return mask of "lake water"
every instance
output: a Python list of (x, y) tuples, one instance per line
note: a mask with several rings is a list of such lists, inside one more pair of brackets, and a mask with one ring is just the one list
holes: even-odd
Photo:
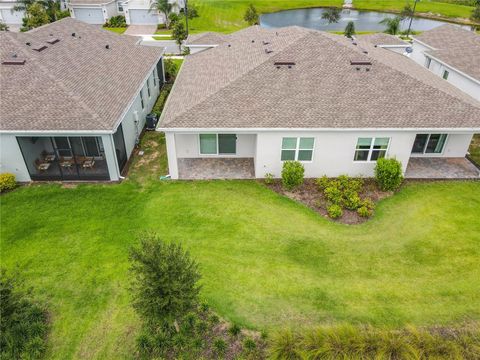
[[(356, 31), (384, 31), (386, 26), (378, 23), (386, 17), (394, 17), (394, 14), (370, 11), (361, 11), (345, 9), (341, 11), (341, 20), (337, 23), (329, 23), (320, 17), (325, 10), (324, 8), (311, 8), (304, 9), (289, 10), (272, 13), (263, 14), (260, 18), (260, 23), (262, 27), (271, 28), (297, 25), (303, 27), (326, 31), (343, 31), (350, 20), (354, 22)], [(412, 29), (419, 31), (429, 30), (446, 23), (442, 21), (420, 18), (414, 18), (412, 24)], [(405, 30), (408, 28), (409, 18), (401, 22), (401, 29)]]

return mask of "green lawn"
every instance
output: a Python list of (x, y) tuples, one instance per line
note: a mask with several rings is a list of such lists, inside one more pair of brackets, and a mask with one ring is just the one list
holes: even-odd
[[(285, 326), (309, 326), (322, 323), (369, 323), (391, 327), (407, 324), (447, 324), (480, 319), (480, 182), (453, 182), (413, 183), (404, 187), (399, 194), (380, 203), (373, 219), (363, 225), (349, 226), (330, 222), (302, 205), (280, 196), (254, 181), (235, 181), (161, 182), (154, 179), (166, 171), (166, 163), (151, 151), (164, 141), (150, 132), (141, 146), (147, 150), (143, 163), (138, 157), (132, 166), (133, 173), (128, 181), (115, 185), (79, 185), (73, 188), (50, 185), (25, 187), (1, 196), (1, 243), (2, 265), (11, 269), (17, 266), (40, 299), (46, 302), (51, 310), (52, 328), (48, 352), (51, 358), (130, 358), (138, 325), (129, 303), (127, 250), (141, 231), (157, 231), (165, 240), (182, 242), (200, 263), (203, 276), (203, 296), (221, 316), (249, 327), (272, 331)], [(149, 177), (150, 164), (157, 162), (158, 166)]]
[[(200, 17), (189, 22), (191, 33), (209, 31), (232, 32), (247, 26), (247, 24), (243, 19), (244, 14), (247, 7), (250, 3), (254, 4), (257, 9), (260, 13), (264, 13), (299, 8), (330, 6), (341, 7), (344, 0), (193, 0), (199, 11)], [(417, 12), (432, 15), (448, 18), (469, 18), (472, 11), (473, 7), (452, 4), (448, 3), (425, 0), (417, 3)], [(356, 9), (387, 11), (390, 12), (398, 12), (405, 6), (406, 0), (354, 0), (353, 4)]]

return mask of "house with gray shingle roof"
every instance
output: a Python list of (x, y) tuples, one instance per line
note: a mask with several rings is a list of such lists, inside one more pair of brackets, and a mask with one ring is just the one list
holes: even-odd
[(19, 181), (44, 180), (118, 180), (126, 163), (132, 152), (146, 121), (146, 116), (154, 105), (164, 78), (162, 51), (158, 48), (139, 45), (134, 37), (122, 36), (70, 18), (66, 18), (25, 33), (1, 32), (0, 37), (0, 172), (13, 172)]
[(414, 37), (412, 46), (413, 50), (411, 57), (414, 61), (425, 67), (438, 76), (480, 101), (480, 36), (474, 32), (453, 25), (447, 24), (422, 33)]
[(404, 56), (377, 45), (386, 40), (369, 37), (351, 40), (341, 36), (298, 27), (267, 29), (254, 26), (223, 37), (219, 45), (186, 57), (159, 121), (158, 130), (165, 132), (171, 178), (263, 178), (267, 173), (279, 178), (284, 161), (297, 160), (303, 162), (306, 177), (349, 175), (356, 176), (372, 176), (377, 158), (395, 157), (402, 162), (403, 169), (409, 176), (409, 164), (428, 167), (437, 160), (444, 164), (456, 164), (472, 171), (469, 175), (478, 177), (478, 171), (464, 158), (473, 134), (480, 131), (480, 103), (474, 99)]

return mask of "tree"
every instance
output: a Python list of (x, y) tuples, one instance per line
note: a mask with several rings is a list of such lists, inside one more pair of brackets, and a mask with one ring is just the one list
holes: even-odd
[(200, 16), (197, 8), (195, 4), (189, 4), (188, 7), (187, 11), (188, 15), (188, 19), (190, 19), (190, 20)]
[(45, 350), (46, 344), (46, 338), (48, 331), (48, 315), (45, 309), (32, 300), (31, 295), (31, 291), (25, 291), (21, 290), (23, 285), (17, 276), (9, 276), (3, 268), (0, 273), (0, 359), (36, 359), (41, 358)]
[(198, 283), (200, 276), (197, 263), (190, 257), (189, 253), (183, 250), (181, 245), (163, 242), (154, 234), (146, 234), (141, 237), (139, 246), (132, 248), (130, 252), (131, 272), (133, 276), (131, 288), (133, 292), (133, 306), (145, 323), (152, 325), (154, 329), (172, 329), (172, 325), (178, 324), (188, 312), (196, 308), (198, 304), (198, 297), (200, 290)]
[(398, 16), (392, 18), (388, 17), (385, 18), (379, 23), (387, 26), (385, 32), (392, 35), (396, 35), (399, 31), (400, 27), (401, 18)]
[(354, 23), (353, 21), (349, 21), (346, 26), (344, 31), (344, 35), (349, 38), (351, 38), (355, 33), (355, 28)]
[(410, 3), (407, 2), (406, 4), (400, 13), (400, 17), (402, 20), (408, 18), (413, 17), (414, 13), (414, 11), (411, 6)]
[(23, 21), (21, 31), (26, 31), (49, 23), (50, 21), (49, 17), (44, 7), (39, 3), (34, 3), (28, 6), (26, 12), (26, 16), (21, 20)]
[(8, 25), (7, 24), (0, 20), (0, 31), (8, 31), (9, 29)]
[(148, 11), (156, 11), (160, 12), (164, 14), (166, 26), (168, 29), (170, 24), (169, 15), (172, 11), (172, 4), (167, 0), (156, 0), (151, 3), (150, 10)]
[(250, 4), (247, 9), (244, 16), (244, 19), (250, 26), (259, 24), (259, 16), (257, 11), (253, 4)]
[(327, 20), (329, 24), (332, 23), (338, 23), (341, 17), (341, 9), (339, 8), (327, 8), (323, 13), (321, 18)]
[(187, 37), (187, 33), (184, 26), (183, 22), (176, 22), (173, 29), (172, 34), (173, 39), (175, 39), (177, 44), (179, 45), (179, 51), (181, 54), (182, 50), (181, 47), (182, 43)]
[(480, 4), (477, 4), (473, 11), (472, 12), (471, 16), (471, 20), (478, 22), (480, 22)]

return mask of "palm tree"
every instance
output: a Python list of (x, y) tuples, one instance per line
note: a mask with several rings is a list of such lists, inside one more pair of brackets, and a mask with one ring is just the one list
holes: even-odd
[(151, 3), (150, 10), (148, 11), (157, 11), (163, 13), (165, 17), (165, 24), (168, 29), (170, 24), (169, 15), (172, 11), (172, 4), (167, 1), (169, 0), (156, 0)]
[(399, 32), (401, 19), (401, 18), (397, 16), (393, 18), (387, 17), (382, 20), (383, 21), (378, 22), (387, 26), (385, 32), (392, 35), (396, 35)]
[(327, 20), (329, 24), (332, 23), (338, 23), (341, 17), (341, 9), (337, 8), (327, 8), (323, 13), (321, 18)]

